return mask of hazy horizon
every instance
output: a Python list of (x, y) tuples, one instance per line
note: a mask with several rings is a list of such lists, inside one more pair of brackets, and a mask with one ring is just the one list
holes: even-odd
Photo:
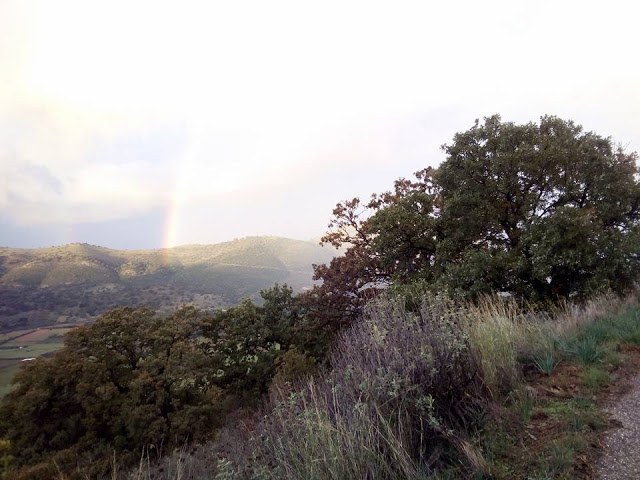
[(394, 2), (389, 4), (366, 2), (197, 2), (0, 0), (0, 246), (41, 247), (78, 242), (115, 248), (144, 249), (189, 244), (211, 244), (242, 237), (267, 235), (305, 240), (323, 235), (336, 202), (392, 188), (393, 180), (444, 160), (440, 146), (484, 116), (500, 113), (505, 121), (528, 122), (548, 113), (569, 119), (634, 151), (640, 150), (637, 120), (640, 116), (640, 65), (632, 61), (636, 34), (634, 7), (627, 2)]
[[(72, 245), (86, 245), (104, 248), (111, 250), (134, 251), (141, 251), (160, 250), (173, 249), (185, 247), (195, 247), (216, 245), (224, 243), (228, 243), (245, 240), (253, 238), (274, 239), (292, 240), (302, 242), (321, 244), (320, 240), (320, 236), (306, 239), (298, 238), (285, 237), (274, 235), (247, 235), (245, 236), (231, 238), (217, 242), (199, 243), (189, 243), (176, 245), (169, 247), (165, 247), (161, 246), (157, 247), (140, 248), (130, 247), (132, 248), (122, 247), (122, 248), (96, 243), (78, 241), (56, 244), (47, 245), (29, 246), (0, 245), (0, 248), (19, 249), (24, 249), (35, 250), (69, 246)], [(329, 249), (335, 249), (330, 245), (325, 244), (320, 245)]]

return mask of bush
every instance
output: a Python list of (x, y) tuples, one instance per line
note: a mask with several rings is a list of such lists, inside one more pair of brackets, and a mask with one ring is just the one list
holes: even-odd
[(327, 370), (317, 377), (310, 377), (293, 387), (280, 386), (272, 393), (270, 413), (257, 429), (252, 442), (255, 461), (229, 456), (237, 478), (253, 478), (259, 470), (262, 478), (313, 479), (355, 478), (387, 479), (426, 478), (454, 458), (470, 470), (482, 470), (484, 461), (467, 439), (467, 434), (479, 421), (487, 393), (483, 386), (482, 370), (463, 330), (464, 314), (447, 303), (436, 299), (422, 305), (418, 311), (411, 313), (396, 299), (381, 298), (369, 304), (364, 318), (341, 335), (331, 353)]
[[(620, 332), (633, 330), (637, 317), (631, 307), (635, 302), (608, 296), (579, 306), (567, 305), (552, 314), (526, 311), (511, 299), (487, 298), (477, 305), (460, 308), (441, 298), (428, 296), (426, 289), (396, 292), (369, 303), (365, 316), (339, 335), (325, 366), (315, 371), (316, 376), (300, 378), (312, 363), (293, 347), (278, 360), (279, 380), (271, 387), (271, 401), (260, 414), (232, 417), (213, 443), (204, 444), (193, 456), (181, 454), (166, 459), (160, 478), (176, 478), (171, 472), (180, 472), (181, 478), (293, 479), (358, 478), (456, 478), (496, 472), (496, 460), (506, 450), (521, 451), (511, 431), (491, 431), (499, 415), (505, 415), (511, 430), (513, 419), (520, 425), (530, 422), (537, 408), (563, 424), (570, 434), (601, 428), (602, 420), (589, 399), (547, 403), (523, 383), (522, 368), (534, 368), (536, 359), (540, 369), (549, 371), (557, 363), (567, 345), (575, 345), (585, 338), (616, 338), (622, 333), (595, 335), (601, 324)], [(547, 452), (546, 465), (550, 472), (566, 468), (564, 460), (553, 466), (554, 457), (564, 458), (563, 451)], [(585, 383), (595, 385), (607, 379), (594, 368), (584, 376)], [(475, 446), (481, 445), (489, 467)], [(570, 456), (578, 452), (569, 441)], [(295, 375), (284, 375), (288, 369)]]

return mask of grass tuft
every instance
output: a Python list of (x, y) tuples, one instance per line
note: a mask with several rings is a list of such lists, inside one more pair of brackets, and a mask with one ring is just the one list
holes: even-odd
[(586, 365), (594, 364), (600, 361), (605, 353), (605, 349), (601, 347), (598, 337), (591, 335), (587, 335), (574, 339), (567, 345), (566, 350), (569, 354), (574, 356), (581, 362)]
[(611, 377), (607, 371), (597, 367), (589, 367), (583, 375), (583, 380), (586, 386), (593, 389), (598, 389), (603, 387), (607, 385), (611, 382)]
[(534, 356), (533, 360), (536, 367), (540, 372), (547, 376), (551, 375), (559, 363), (559, 361), (556, 357), (553, 351), (548, 351)]

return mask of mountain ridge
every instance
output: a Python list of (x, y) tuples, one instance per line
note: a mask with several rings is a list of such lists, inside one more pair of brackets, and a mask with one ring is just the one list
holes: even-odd
[(312, 287), (313, 263), (327, 263), (337, 254), (337, 250), (306, 241), (270, 236), (252, 236), (215, 244), (193, 244), (161, 249), (135, 250), (121, 250), (81, 243), (33, 249), (0, 247), (0, 328), (29, 325), (52, 324), (64, 316), (64, 321), (87, 321), (111, 307), (126, 305), (149, 305), (159, 310), (169, 310), (184, 303), (197, 305), (202, 308), (224, 308), (236, 304), (243, 298), (259, 299), (259, 291), (276, 283), (286, 283), (297, 291)]

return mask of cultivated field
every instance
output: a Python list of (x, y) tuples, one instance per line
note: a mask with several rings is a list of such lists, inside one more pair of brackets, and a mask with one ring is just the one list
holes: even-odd
[(35, 358), (53, 353), (63, 347), (63, 336), (74, 327), (70, 325), (61, 325), (54, 327), (49, 327), (0, 333), (0, 398), (7, 394), (11, 389), (11, 380), (22, 364), (24, 359)]

